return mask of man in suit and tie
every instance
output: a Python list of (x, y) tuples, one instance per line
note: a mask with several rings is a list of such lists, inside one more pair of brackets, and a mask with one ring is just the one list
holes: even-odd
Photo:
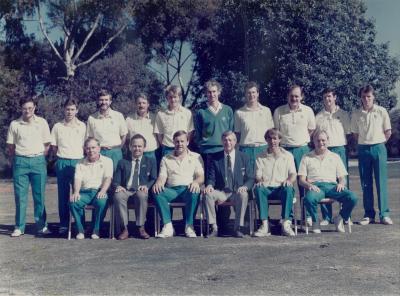
[(136, 224), (138, 230), (139, 238), (146, 239), (150, 238), (144, 227), (148, 204), (148, 193), (149, 189), (154, 183), (157, 177), (157, 166), (154, 158), (143, 155), (146, 145), (146, 139), (140, 134), (136, 134), (131, 138), (129, 146), (132, 156), (132, 160), (121, 159), (118, 163), (117, 168), (114, 174), (113, 184), (115, 189), (114, 202), (115, 200), (117, 223), (117, 231), (123, 230), (118, 237), (119, 240), (124, 240), (129, 237), (128, 226), (127, 204), (129, 199), (133, 199), (135, 208)]
[(211, 161), (211, 165), (208, 171), (205, 191), (206, 197), (206, 210), (208, 221), (212, 228), (211, 236), (218, 236), (218, 227), (216, 221), (215, 203), (221, 203), (230, 200), (234, 201), (235, 215), (235, 224), (234, 231), (235, 237), (242, 238), (243, 236), (244, 217), (248, 202), (248, 190), (254, 185), (254, 176), (253, 167), (250, 165), (249, 158), (245, 153), (235, 149), (237, 141), (236, 134), (232, 131), (227, 131), (222, 134), (222, 141), (224, 149), (221, 153), (217, 154)]

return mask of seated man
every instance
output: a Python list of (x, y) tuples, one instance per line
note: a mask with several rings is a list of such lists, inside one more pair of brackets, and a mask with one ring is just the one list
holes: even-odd
[(110, 186), (113, 174), (113, 163), (110, 158), (100, 155), (100, 145), (97, 139), (90, 137), (85, 140), (84, 147), (86, 156), (84, 159), (80, 160), (75, 169), (73, 193), (70, 197), (70, 209), (75, 220), (78, 233), (76, 237), (78, 239), (84, 239), (84, 207), (90, 204), (95, 206), (94, 217), (95, 215), (93, 231), (91, 237), (93, 239), (98, 239), (100, 227), (106, 213), (107, 199), (107, 191)]
[(328, 136), (326, 132), (322, 130), (317, 130), (313, 136), (313, 141), (316, 149), (303, 156), (300, 165), (298, 174), (300, 177), (300, 185), (304, 187), (307, 191), (304, 201), (305, 206), (311, 217), (313, 222), (313, 227), (312, 231), (315, 233), (321, 233), (318, 218), (317, 207), (319, 201), (326, 197), (336, 200), (342, 204), (340, 212), (338, 216), (334, 218), (335, 225), (338, 232), (345, 232), (343, 220), (347, 221), (350, 217), (351, 213), (357, 202), (356, 194), (345, 188), (347, 172), (339, 155), (328, 150)]
[(172, 237), (175, 233), (172, 225), (170, 208), (169, 203), (174, 201), (178, 202), (181, 201), (185, 202), (185, 233), (188, 238), (197, 237), (193, 229), (193, 220), (199, 197), (200, 187), (204, 180), (204, 172), (203, 163), (200, 155), (187, 149), (188, 143), (188, 136), (187, 132), (181, 130), (174, 133), (173, 137), (174, 147), (173, 153), (165, 155), (161, 161), (159, 175), (153, 187), (153, 191), (155, 195), (156, 204), (161, 214), (164, 226), (157, 238), (163, 238)]
[(235, 205), (235, 218), (234, 235), (239, 238), (243, 237), (242, 227), (244, 226), (244, 217), (248, 202), (248, 190), (254, 185), (253, 169), (250, 163), (249, 158), (245, 153), (235, 149), (237, 141), (235, 133), (231, 131), (227, 131), (222, 134), (223, 152), (216, 154), (211, 161), (211, 165), (208, 170), (205, 192), (206, 196), (206, 212), (208, 221), (212, 228), (211, 236), (218, 236), (218, 229), (216, 221), (215, 202), (221, 203), (231, 199)]
[(294, 195), (295, 193), (293, 186), (297, 176), (295, 167), (294, 158), (291, 153), (280, 147), (281, 134), (276, 128), (271, 128), (265, 134), (265, 139), (268, 144), (266, 151), (257, 157), (256, 162), (256, 182), (255, 195), (257, 204), (259, 211), (262, 224), (258, 230), (254, 235), (257, 237), (262, 237), (270, 235), (268, 227), (268, 199), (275, 199), (280, 200), (282, 205), (281, 215), (282, 219), (282, 234), (286, 236), (293, 236), (295, 235), (291, 227), (291, 215)]
[(136, 225), (138, 229), (139, 238), (146, 239), (150, 237), (145, 230), (144, 226), (145, 222), (148, 204), (148, 190), (154, 183), (157, 177), (157, 166), (155, 158), (143, 155), (146, 145), (146, 139), (140, 134), (136, 134), (130, 139), (129, 148), (131, 152), (132, 160), (123, 159), (119, 161), (113, 180), (113, 187), (115, 191), (114, 199), (116, 207), (117, 227), (117, 232), (122, 230), (117, 239), (124, 240), (128, 238), (129, 234), (127, 226), (128, 225), (127, 204), (129, 199), (133, 199), (135, 209)]

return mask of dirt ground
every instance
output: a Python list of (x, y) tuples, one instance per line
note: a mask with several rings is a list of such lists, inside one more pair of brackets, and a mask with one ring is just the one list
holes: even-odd
[[(389, 164), (389, 185), (391, 216), (396, 225), (388, 226), (377, 224), (365, 226), (353, 225), (353, 233), (337, 234), (333, 225), (325, 227), (321, 235), (300, 233), (296, 238), (281, 237), (276, 223), (279, 216), (279, 207), (271, 207), (270, 215), (273, 220), (273, 235), (266, 238), (251, 238), (237, 239), (229, 237), (187, 239), (181, 236), (171, 239), (163, 240), (152, 238), (146, 241), (133, 238), (124, 241), (110, 240), (105, 238), (95, 241), (88, 239), (80, 241), (51, 236), (47, 238), (34, 237), (32, 199), (27, 211), (28, 227), (25, 235), (14, 239), (9, 236), (13, 228), (15, 208), (11, 180), (0, 180), (0, 295), (286, 295), (400, 295), (400, 162)], [(50, 179), (47, 188), (46, 204), (50, 229), (56, 231), (58, 222), (55, 179)], [(353, 213), (353, 220), (357, 221), (364, 216), (357, 168), (352, 166), (350, 186), (361, 199)], [(177, 218), (181, 211), (174, 211)], [(108, 226), (105, 222), (105, 233)]]

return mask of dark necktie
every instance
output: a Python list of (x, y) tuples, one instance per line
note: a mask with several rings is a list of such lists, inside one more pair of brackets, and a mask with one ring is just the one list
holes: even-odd
[(139, 186), (139, 159), (136, 159), (135, 162), (134, 172), (133, 177), (132, 184), (132, 188), (137, 191)]
[(231, 156), (229, 155), (227, 155), (227, 167), (226, 184), (226, 189), (229, 189), (231, 193), (233, 190), (233, 178), (232, 165)]

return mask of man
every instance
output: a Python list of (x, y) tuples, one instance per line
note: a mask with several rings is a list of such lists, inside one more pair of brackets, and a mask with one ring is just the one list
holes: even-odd
[(160, 211), (162, 220), (164, 225), (162, 230), (157, 238), (166, 238), (174, 236), (174, 229), (172, 225), (171, 215), (169, 203), (176, 201), (181, 201), (185, 202), (185, 235), (190, 238), (197, 237), (193, 229), (193, 220), (197, 205), (200, 191), (200, 187), (204, 180), (204, 171), (202, 159), (199, 154), (192, 152), (187, 148), (188, 144), (188, 136), (186, 131), (178, 131), (173, 135), (173, 139), (175, 147), (173, 153), (165, 155), (162, 159), (161, 162), (159, 175), (153, 187), (153, 191), (155, 195), (156, 205)]
[(334, 218), (335, 227), (338, 232), (345, 232), (344, 221), (348, 220), (357, 202), (357, 198), (355, 194), (346, 188), (346, 183), (345, 178), (348, 173), (343, 163), (338, 155), (328, 150), (328, 142), (329, 138), (327, 132), (318, 129), (313, 136), (313, 140), (315, 149), (302, 158), (298, 174), (300, 178), (300, 185), (304, 187), (307, 191), (304, 201), (305, 208), (310, 214), (313, 222), (312, 227), (313, 233), (321, 233), (317, 210), (317, 206), (319, 201), (326, 197), (333, 199), (341, 203), (341, 209), (339, 215)]
[[(335, 90), (331, 88), (326, 88), (323, 92), (323, 96), (324, 110), (320, 111), (316, 116), (316, 128), (322, 130), (326, 131), (329, 137), (328, 149), (333, 152), (339, 155), (345, 166), (346, 170), (348, 170), (348, 160), (346, 146), (347, 142), (347, 138), (350, 134), (350, 117), (348, 113), (339, 107), (336, 103), (337, 99)], [(321, 209), (323, 220), (320, 224), (321, 226), (325, 226), (332, 222), (332, 205), (321, 205)], [(349, 189), (349, 178), (347, 174), (346, 182)]]
[(234, 201), (235, 217), (234, 236), (240, 238), (244, 237), (243, 230), (245, 213), (248, 202), (248, 191), (254, 185), (253, 168), (250, 164), (248, 156), (244, 153), (235, 149), (237, 141), (235, 133), (231, 131), (227, 131), (222, 134), (222, 141), (224, 150), (213, 158), (210, 166), (208, 172), (205, 191), (206, 197), (206, 210), (208, 221), (212, 228), (211, 236), (218, 236), (218, 227), (216, 222), (215, 203), (221, 203), (230, 200)]
[(291, 227), (291, 217), (293, 201), (295, 192), (293, 185), (297, 177), (293, 155), (280, 147), (281, 135), (277, 129), (271, 128), (265, 134), (265, 139), (268, 144), (267, 150), (256, 158), (256, 179), (255, 196), (260, 215), (260, 219), (263, 223), (258, 230), (253, 234), (257, 237), (262, 237), (270, 235), (268, 224), (268, 200), (276, 199), (281, 201), (282, 208), (281, 212), (282, 224), (281, 223), (282, 234), (286, 236), (294, 236), (295, 234)]
[(43, 235), (51, 233), (47, 227), (45, 205), (45, 187), (47, 176), (47, 170), (45, 156), (47, 154), (51, 140), (50, 131), (47, 121), (45, 119), (35, 115), (36, 104), (33, 98), (29, 97), (21, 101), (20, 105), (22, 109), (22, 117), (12, 121), (8, 130), (7, 139), (7, 146), (8, 152), (13, 169), (13, 178), (16, 207), (15, 224), (15, 228), (10, 237), (19, 237), (24, 234), (27, 202), (29, 187), (31, 183), (34, 205), (34, 218), (36, 225), (38, 235)]
[(139, 238), (146, 239), (150, 237), (144, 228), (148, 204), (148, 191), (154, 183), (157, 177), (157, 166), (155, 158), (144, 155), (144, 151), (146, 146), (146, 140), (141, 134), (136, 134), (131, 138), (129, 146), (131, 153), (132, 159), (131, 161), (123, 159), (119, 161), (117, 168), (114, 174), (113, 185), (115, 192), (114, 198), (116, 209), (117, 224), (116, 227), (118, 231), (123, 230), (118, 237), (119, 240), (124, 240), (129, 237), (128, 226), (127, 204), (129, 199), (133, 199), (135, 209), (136, 225), (138, 229)]
[(210, 166), (212, 157), (217, 153), (223, 151), (223, 146), (221, 143), (221, 137), (224, 132), (228, 130), (233, 130), (234, 118), (232, 109), (227, 105), (221, 103), (219, 99), (222, 89), (221, 84), (214, 80), (210, 80), (205, 83), (205, 90), (207, 98), (207, 108), (198, 110), (195, 119), (195, 130), (196, 142), (198, 146), (204, 162), (206, 163), (206, 170)]
[(267, 130), (274, 127), (272, 115), (269, 108), (260, 104), (259, 101), (259, 85), (255, 82), (248, 82), (245, 88), (246, 100), (246, 104), (235, 112), (235, 130), (240, 146), (239, 150), (244, 152), (249, 156), (250, 164), (254, 167), (257, 155), (264, 151), (267, 143), (265, 142), (264, 135)]
[(58, 199), (58, 207), (60, 223), (59, 234), (64, 234), (68, 231), (69, 217), (69, 199), (75, 172), (75, 168), (79, 160), (83, 158), (83, 148), (86, 130), (86, 125), (76, 117), (78, 110), (78, 102), (73, 99), (68, 99), (64, 104), (64, 120), (55, 124), (52, 130), (51, 135), (52, 139), (51, 144), (53, 155), (57, 155), (57, 159), (55, 168), (57, 177)]
[[(304, 98), (304, 94), (302, 89), (299, 85), (294, 85), (289, 88), (288, 97), (288, 103), (277, 108), (274, 113), (274, 119), (275, 127), (281, 132), (282, 136), (281, 146), (286, 150), (293, 154), (296, 167), (298, 171), (302, 157), (310, 151), (308, 144), (310, 141), (310, 136), (316, 128), (314, 113), (311, 108), (301, 103)], [(304, 190), (300, 185), (299, 188), (300, 198), (304, 198)], [(312, 221), (309, 216), (306, 221), (311, 225)]]
[(90, 204), (95, 206), (93, 231), (91, 237), (93, 239), (99, 239), (99, 231), (107, 209), (107, 191), (110, 186), (113, 174), (113, 164), (111, 159), (100, 154), (100, 144), (97, 139), (90, 137), (85, 140), (84, 147), (86, 157), (79, 162), (76, 167), (74, 179), (73, 192), (70, 198), (70, 209), (75, 221), (78, 233), (76, 237), (78, 239), (84, 239), (84, 210), (85, 206)]
[(122, 152), (121, 148), (124, 145), (128, 131), (124, 117), (121, 113), (111, 109), (112, 98), (110, 93), (103, 89), (99, 91), (98, 98), (98, 112), (89, 116), (87, 123), (87, 129), (86, 138), (91, 137), (95, 138), (100, 142), (101, 148), (101, 154), (112, 159), (114, 172), (119, 160), (122, 159)]
[(354, 111), (351, 120), (351, 129), (355, 139), (358, 141), (358, 155), (360, 176), (363, 193), (364, 217), (360, 222), (361, 225), (367, 225), (374, 222), (375, 218), (373, 187), (373, 174), (375, 177), (375, 183), (377, 190), (380, 222), (385, 225), (392, 225), (393, 223), (389, 215), (389, 211), (387, 185), (387, 152), (385, 144), (389, 139), (391, 135), (391, 125), (388, 113), (383, 107), (374, 104), (374, 88), (370, 85), (366, 85), (360, 89), (359, 94), (362, 104), (361, 109)]
[(144, 156), (150, 157), (156, 159), (156, 151), (159, 146), (157, 138), (154, 133), (155, 119), (155, 115), (149, 111), (149, 101), (147, 95), (142, 93), (137, 96), (135, 101), (136, 105), (136, 109), (134, 114), (127, 116), (126, 121), (129, 137), (130, 140), (134, 135), (139, 134), (143, 135), (146, 140), (146, 144), (144, 152)]
[(169, 85), (166, 89), (166, 96), (168, 104), (167, 110), (158, 112), (155, 121), (154, 131), (162, 148), (162, 156), (171, 153), (174, 149), (173, 134), (179, 130), (184, 130), (188, 135), (189, 142), (194, 129), (193, 124), (193, 117), (191, 111), (181, 105), (182, 101), (182, 91), (180, 87), (175, 85)]

